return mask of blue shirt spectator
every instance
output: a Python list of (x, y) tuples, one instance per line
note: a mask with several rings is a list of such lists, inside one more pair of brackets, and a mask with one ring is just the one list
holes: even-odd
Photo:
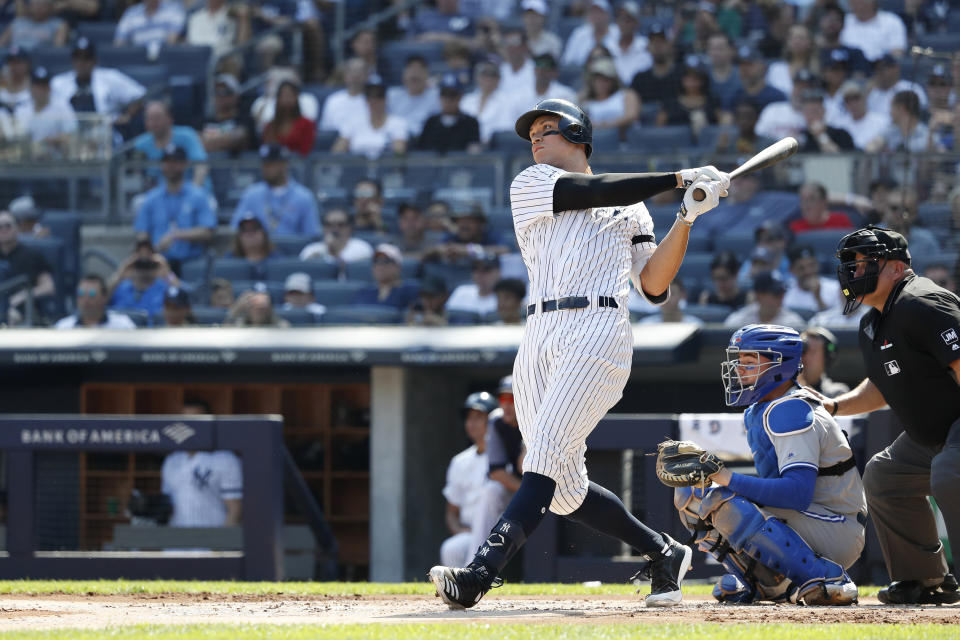
[(401, 279), (401, 272), (403, 260), (401, 250), (392, 244), (383, 243), (378, 245), (375, 250), (372, 265), (372, 272), (374, 284), (359, 291), (354, 299), (355, 304), (390, 306), (404, 311), (419, 300), (418, 286), (412, 284), (404, 283)]
[(308, 239), (319, 237), (321, 230), (317, 203), (312, 193), (305, 187), (288, 176), (287, 150), (279, 145), (265, 145), (260, 149), (263, 181), (250, 185), (244, 192), (231, 219), (231, 227), (236, 229), (241, 219), (251, 213), (257, 217), (271, 236), (286, 235), (296, 235)]
[(186, 154), (182, 148), (171, 145), (162, 153), (164, 183), (149, 192), (138, 211), (134, 226), (135, 230), (149, 235), (153, 245), (171, 261), (181, 261), (202, 255), (206, 245), (212, 237), (217, 224), (216, 216), (210, 206), (208, 196), (202, 189), (184, 180), (186, 168)]
[(115, 309), (141, 309), (149, 314), (151, 318), (156, 314), (163, 313), (163, 297), (166, 293), (169, 283), (162, 278), (158, 278), (144, 288), (138, 288), (133, 278), (128, 278), (118, 283), (110, 299), (110, 306)]
[(179, 2), (154, 0), (144, 0), (144, 2), (129, 7), (124, 12), (118, 23), (114, 39), (114, 45), (155, 46), (175, 42), (183, 31), (186, 23), (186, 14)]
[[(186, 126), (175, 126), (168, 107), (163, 101), (151, 101), (145, 106), (144, 117), (146, 132), (136, 137), (133, 142), (133, 148), (144, 155), (149, 160), (161, 160), (165, 146), (172, 144), (184, 150), (187, 159), (192, 163), (205, 163), (208, 158), (205, 148), (199, 135), (193, 128)], [(212, 183), (207, 174), (207, 169), (204, 165), (203, 169), (191, 168), (187, 176), (196, 184), (203, 187), (207, 192), (212, 193)], [(160, 172), (153, 168), (147, 169), (147, 175), (160, 179)]]

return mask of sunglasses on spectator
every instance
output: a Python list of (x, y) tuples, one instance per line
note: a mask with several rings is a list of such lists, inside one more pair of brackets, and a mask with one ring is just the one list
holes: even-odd
[(77, 293), (78, 297), (86, 296), (91, 298), (96, 297), (100, 294), (99, 289), (93, 288), (86, 289), (82, 288), (78, 288)]

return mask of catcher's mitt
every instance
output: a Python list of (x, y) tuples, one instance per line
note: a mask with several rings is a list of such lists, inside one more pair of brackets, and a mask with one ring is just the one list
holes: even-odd
[(656, 465), (656, 473), (661, 482), (670, 487), (684, 487), (691, 486), (706, 487), (710, 485), (712, 476), (723, 468), (723, 462), (714, 455), (704, 450), (698, 445), (691, 441), (683, 441), (667, 440), (658, 444), (658, 449)]

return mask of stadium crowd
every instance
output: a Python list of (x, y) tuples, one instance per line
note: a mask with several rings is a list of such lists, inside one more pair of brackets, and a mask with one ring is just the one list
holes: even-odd
[[(956, 292), (960, 230), (960, 187), (954, 187), (960, 111), (955, 82), (960, 76), (960, 9), (952, 2), (703, 0), (651, 3), (599, 0), (439, 0), (413, 4), (351, 0), (142, 0), (14, 0), (0, 6), (0, 46), (6, 47), (0, 78), (0, 147), (28, 149), (30, 158), (51, 163), (73, 159), (93, 117), (109, 123), (114, 154), (139, 172), (142, 186), (127, 215), (135, 245), (110, 274), (82, 270), (77, 229), (84, 213), (50, 205), (62, 189), (49, 171), (23, 183), (0, 216), (0, 281), (26, 274), (29, 286), (3, 292), (5, 322), (75, 327), (186, 326), (196, 324), (276, 326), (355, 322), (427, 325), (523, 322), (527, 275), (517, 252), (509, 210), (497, 205), (515, 170), (498, 181), (479, 177), (469, 189), (387, 186), (377, 170), (380, 159), (428, 158), (454, 167), (463, 159), (498, 154), (518, 167), (529, 161), (529, 151), (513, 130), (517, 116), (545, 97), (562, 97), (582, 104), (594, 123), (597, 171), (617, 170), (618, 159), (683, 153), (731, 165), (784, 135), (798, 138), (802, 153), (848, 160), (849, 192), (831, 191), (817, 178), (780, 169), (735, 180), (727, 199), (697, 225), (670, 304), (656, 310), (636, 295), (628, 304), (643, 322), (772, 322), (796, 327), (852, 325), (859, 319), (844, 316), (832, 258), (838, 237), (868, 221), (903, 232), (923, 273)], [(117, 64), (122, 53), (174, 71), (178, 53), (199, 50), (214, 60), (186, 94), (145, 64)], [(365, 174), (347, 173), (334, 190), (316, 189), (301, 163), (363, 157)], [(677, 209), (676, 193), (647, 203), (660, 234)], [(254, 162), (260, 169), (244, 185), (233, 179), (234, 162)], [(336, 15), (344, 15), (349, 39), (337, 50)], [(364, 19), (392, 8), (379, 24)]]

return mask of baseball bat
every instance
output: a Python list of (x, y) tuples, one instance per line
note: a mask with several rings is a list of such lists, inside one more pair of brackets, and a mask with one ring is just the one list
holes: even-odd
[[(765, 148), (732, 171), (729, 175), (731, 180), (746, 174), (768, 167), (789, 157), (796, 153), (798, 149), (798, 141), (792, 137), (786, 137)], [(702, 201), (706, 196), (705, 192), (699, 188), (694, 191), (693, 197), (697, 201)]]

